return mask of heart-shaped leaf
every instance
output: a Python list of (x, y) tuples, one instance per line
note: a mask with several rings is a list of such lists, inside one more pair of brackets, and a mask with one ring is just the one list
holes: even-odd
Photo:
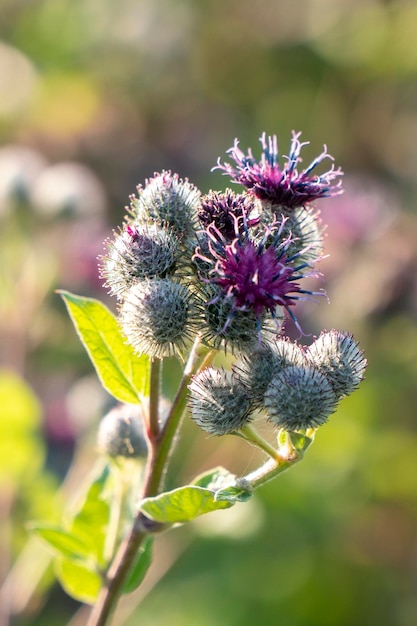
[(145, 355), (138, 356), (131, 346), (127, 344), (117, 320), (104, 304), (95, 299), (78, 296), (65, 291), (59, 291), (78, 334), (96, 370), (100, 380), (106, 390), (117, 399), (126, 403), (139, 403), (142, 396), (147, 395), (149, 375), (149, 357)]

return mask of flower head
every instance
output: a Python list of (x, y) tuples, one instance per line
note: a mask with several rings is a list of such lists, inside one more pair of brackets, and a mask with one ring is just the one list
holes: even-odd
[(299, 138), (301, 134), (293, 132), (289, 155), (283, 157), (286, 161), (282, 167), (279, 163), (278, 145), (276, 135), (268, 137), (268, 142), (264, 132), (261, 137), (262, 155), (259, 161), (255, 159), (250, 148), (246, 156), (239, 146), (237, 138), (233, 147), (227, 151), (236, 165), (221, 162), (219, 157), (216, 169), (220, 169), (234, 181), (244, 186), (253, 194), (260, 199), (270, 201), (275, 205), (279, 205), (287, 209), (293, 209), (304, 205), (320, 198), (337, 195), (342, 192), (341, 182), (333, 182), (343, 174), (340, 168), (335, 169), (333, 165), (327, 172), (319, 175), (312, 175), (313, 170), (326, 159), (333, 160), (325, 145), (321, 154), (317, 157), (301, 172), (297, 171), (297, 166), (302, 160), (300, 156), (301, 148), (310, 142), (300, 142)]
[(114, 408), (102, 419), (100, 423), (97, 441), (99, 450), (111, 457), (142, 458), (147, 457), (148, 449), (144, 433), (142, 409), (139, 405), (124, 404)]
[(127, 224), (122, 231), (116, 234), (113, 240), (105, 242), (107, 253), (101, 260), (101, 276), (106, 280), (105, 284), (109, 289), (111, 294), (121, 298), (126, 291), (138, 280), (156, 277), (163, 277), (173, 274), (176, 268), (178, 253), (178, 238), (166, 229), (154, 224)]
[(223, 297), (220, 288), (214, 292), (210, 289), (199, 293), (199, 303), (204, 302), (203, 311), (204, 326), (202, 330), (203, 341), (216, 349), (231, 349), (232, 353), (240, 352), (249, 353), (256, 349), (262, 340), (269, 341), (279, 332), (283, 322), (283, 315), (282, 310), (275, 310), (274, 315), (274, 320), (269, 320), (266, 316), (256, 317), (253, 311), (243, 311), (234, 308), (232, 299)]
[[(252, 313), (258, 321), (258, 336), (260, 336), (261, 321), (268, 312), (276, 320), (276, 310), (285, 309), (300, 330), (292, 309), (298, 300), (313, 295), (323, 295), (323, 292), (313, 292), (302, 289), (298, 281), (307, 276), (318, 276), (317, 272), (312, 271), (310, 265), (297, 262), (298, 253), (288, 256), (287, 251), (291, 241), (291, 237), (282, 240), (281, 236), (285, 219), (271, 240), (271, 237), (275, 224), (265, 229), (263, 237), (259, 240), (252, 239), (246, 229), (244, 236), (237, 235), (231, 242), (227, 241), (213, 223), (207, 227), (209, 255), (203, 256), (198, 248), (195, 256), (212, 265), (207, 278), (202, 278), (203, 282), (210, 283), (217, 287), (217, 294), (209, 304), (224, 300), (229, 303), (230, 311), (225, 326), (227, 326), (236, 312)], [(306, 267), (311, 269), (304, 272)], [(281, 327), (280, 320), (277, 326)]]
[(250, 422), (253, 408), (250, 395), (248, 390), (233, 374), (222, 369), (208, 368), (194, 376), (189, 387), (190, 391), (190, 403), (193, 421), (201, 428), (210, 434), (221, 435), (238, 431)]
[(127, 340), (139, 355), (145, 353), (152, 357), (161, 358), (177, 354), (181, 355), (181, 351), (186, 348), (195, 333), (195, 323), (196, 314), (193, 297), (187, 287), (168, 278), (155, 278), (136, 282), (124, 295), (124, 299), (120, 307), (119, 314), (120, 323)]
[(325, 375), (316, 368), (302, 365), (296, 365), (285, 368), (274, 377), (265, 392), (264, 403), (269, 419), (274, 425), (291, 431), (300, 429), (315, 428), (326, 422), (329, 415), (335, 411), (337, 404), (337, 399), (331, 385)]
[(361, 349), (351, 334), (339, 331), (334, 329), (329, 331), (323, 331), (306, 352), (306, 359), (326, 375), (336, 395), (339, 399), (352, 393), (363, 379), (365, 373), (367, 362)]
[(249, 227), (255, 225), (259, 222), (259, 217), (253, 215), (255, 207), (254, 204), (254, 198), (247, 194), (236, 194), (228, 188), (224, 193), (211, 191), (202, 198), (201, 205), (198, 214), (199, 219), (202, 225), (207, 228), (212, 222), (220, 232), (226, 239), (230, 240), (235, 237), (236, 223), (236, 218), (238, 218), (239, 232), (243, 233), (245, 227)]
[(253, 397), (254, 405), (258, 407), (263, 407), (264, 403), (264, 395), (273, 377), (286, 368), (293, 366), (300, 366), (304, 365), (304, 353), (303, 349), (299, 344), (292, 342), (288, 339), (283, 338), (269, 343), (264, 343), (252, 349), (250, 353), (244, 354), (239, 362), (232, 367), (233, 371), (238, 379), (242, 381), (245, 386), (249, 388)]
[(186, 179), (181, 179), (177, 174), (173, 174), (169, 171), (164, 171), (155, 174), (153, 178), (147, 179), (144, 187), (138, 186), (138, 197), (130, 196), (131, 204), (130, 208), (133, 219), (137, 222), (151, 222), (167, 228), (182, 240), (193, 234), (195, 221), (200, 199), (200, 191)]

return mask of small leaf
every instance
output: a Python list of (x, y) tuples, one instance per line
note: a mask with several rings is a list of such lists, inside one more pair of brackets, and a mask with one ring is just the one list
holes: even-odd
[(64, 529), (43, 524), (29, 526), (31, 531), (43, 540), (54, 552), (71, 560), (84, 560), (89, 553), (88, 546), (80, 539)]
[(192, 520), (201, 515), (215, 510), (228, 508), (234, 504), (229, 501), (216, 501), (214, 497), (214, 492), (210, 490), (195, 486), (186, 486), (159, 495), (153, 498), (148, 498), (142, 501), (140, 508), (145, 515), (158, 522), (168, 524), (184, 523)]
[(112, 487), (111, 482), (112, 478), (109, 466), (105, 464), (91, 482), (88, 487), (84, 495), (79, 502), (75, 512), (69, 522), (69, 532), (86, 546), (88, 556), (102, 566), (106, 565), (106, 560), (104, 555), (106, 538), (110, 519), (112, 500)]
[(58, 292), (62, 297), (79, 336), (86, 349), (104, 388), (117, 399), (126, 403), (138, 403), (143, 395), (147, 395), (149, 372), (149, 357), (145, 355), (137, 356), (122, 334), (117, 320), (104, 304), (95, 299), (77, 296), (62, 290)]
[(278, 446), (279, 449), (284, 449), (288, 447), (289, 439), (289, 432), (284, 429), (280, 429), (278, 432), (277, 438)]
[(207, 472), (201, 474), (194, 479), (192, 483), (193, 485), (209, 489), (213, 491), (219, 490), (227, 485), (231, 485), (235, 483), (237, 477), (224, 468), (220, 466), (217, 467), (212, 469)]
[(306, 451), (313, 441), (313, 439), (301, 433), (291, 431), (287, 433), (293, 446), (298, 452), (302, 452)]
[(98, 572), (91, 567), (84, 563), (83, 564), (67, 559), (63, 558), (55, 560), (55, 573), (65, 591), (74, 598), (84, 603), (94, 604), (97, 599), (99, 593), (102, 586), (102, 579)]
[(226, 488), (218, 490), (215, 494), (215, 501), (227, 501), (234, 504), (236, 501), (241, 502), (246, 502), (252, 497), (252, 493), (248, 491), (235, 486), (231, 486)]
[(139, 587), (147, 572), (152, 561), (152, 557), (153, 537), (148, 536), (144, 541), (139, 551), (134, 564), (122, 588), (122, 593), (130, 593)]

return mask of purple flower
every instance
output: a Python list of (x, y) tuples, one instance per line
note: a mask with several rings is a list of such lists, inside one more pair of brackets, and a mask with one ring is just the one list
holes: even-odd
[(212, 191), (202, 198), (198, 216), (202, 225), (206, 227), (213, 223), (216, 227), (227, 240), (232, 240), (236, 235), (236, 218), (238, 218), (239, 228), (240, 232), (243, 232), (244, 228), (254, 226), (259, 222), (259, 218), (252, 215), (256, 210), (254, 204), (254, 198), (245, 193), (241, 194), (235, 194), (231, 189), (226, 189), (224, 193)]
[(333, 166), (323, 174), (317, 175), (312, 174), (313, 170), (325, 159), (333, 160), (332, 156), (327, 153), (327, 148), (324, 144), (323, 152), (310, 163), (307, 168), (299, 172), (296, 167), (302, 160), (300, 156), (301, 148), (310, 142), (299, 142), (300, 134), (293, 131), (289, 156), (282, 157), (287, 161), (280, 167), (277, 140), (276, 135), (268, 137), (268, 142), (264, 132), (261, 137), (262, 155), (259, 162), (254, 158), (251, 149), (246, 156), (239, 147), (239, 143), (236, 139), (233, 147), (227, 151), (236, 165), (221, 162), (219, 157), (216, 169), (220, 169), (234, 181), (244, 186), (253, 194), (260, 199), (269, 201), (275, 205), (279, 205), (287, 209), (293, 209), (323, 197), (333, 196), (342, 193), (341, 181), (333, 182), (343, 174), (342, 170)]
[[(262, 239), (257, 241), (250, 238), (247, 230), (242, 237), (238, 232), (232, 242), (226, 240), (213, 223), (206, 228), (208, 236), (208, 254), (203, 256), (201, 250), (197, 248), (196, 257), (212, 265), (207, 278), (201, 278), (205, 282), (217, 286), (219, 292), (209, 304), (225, 299), (231, 304), (231, 310), (225, 325), (225, 329), (237, 311), (253, 313), (258, 320), (260, 329), (262, 319), (268, 311), (275, 320), (277, 309), (284, 308), (295, 323), (298, 329), (302, 332), (292, 310), (297, 301), (313, 295), (324, 295), (323, 292), (312, 292), (300, 288), (299, 280), (307, 276), (318, 276), (307, 263), (296, 263), (301, 252), (296, 252), (291, 257), (287, 254), (291, 241), (291, 236), (285, 239), (281, 238), (285, 222), (284, 218), (271, 241), (276, 224), (266, 228)], [(311, 268), (305, 272), (305, 268)]]

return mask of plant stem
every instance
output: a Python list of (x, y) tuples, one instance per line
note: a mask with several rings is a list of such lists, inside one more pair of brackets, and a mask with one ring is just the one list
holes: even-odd
[(297, 462), (301, 461), (303, 457), (303, 453), (294, 450), (290, 456), (273, 459), (269, 459), (264, 465), (243, 477), (239, 478), (236, 482), (237, 485), (249, 491), (252, 491), (263, 485), (288, 469)]
[(155, 440), (158, 438), (160, 429), (159, 422), (159, 406), (160, 384), (162, 369), (162, 363), (161, 359), (151, 359), (150, 372), (150, 384), (149, 407), (149, 422), (148, 426), (149, 430), (148, 435), (150, 440)]
[[(201, 368), (206, 367), (214, 355), (213, 351), (203, 355), (198, 354), (199, 337), (197, 337), (184, 370), (183, 376), (166, 422), (162, 430), (158, 429), (158, 436), (152, 435), (150, 439), (150, 450), (142, 490), (141, 499), (156, 495), (161, 491), (164, 476), (173, 447), (175, 437), (185, 409), (189, 383), (192, 375)], [(120, 595), (125, 580), (132, 566), (142, 542), (149, 532), (142, 525), (143, 515), (139, 509), (129, 533), (120, 546), (115, 558), (109, 569), (105, 583), (96, 604), (93, 608), (86, 626), (105, 626), (108, 621)], [(149, 413), (151, 433), (155, 433), (157, 416), (157, 388), (159, 396), (160, 367), (161, 363), (154, 360), (151, 367), (150, 406)]]
[(259, 435), (255, 428), (251, 425), (246, 425), (237, 433), (249, 443), (261, 449), (265, 452), (273, 459), (277, 461), (281, 459), (279, 452), (267, 441)]
[(197, 355), (198, 338), (192, 349), (190, 356), (184, 369), (183, 376), (170, 410), (169, 414), (161, 433), (157, 457), (154, 465), (150, 479), (150, 484), (153, 494), (158, 494), (161, 490), (163, 480), (170, 456), (172, 452), (175, 442), (175, 437), (185, 411), (188, 393), (188, 386), (192, 376), (199, 370), (208, 366), (214, 356), (215, 352), (211, 351), (203, 356)]

